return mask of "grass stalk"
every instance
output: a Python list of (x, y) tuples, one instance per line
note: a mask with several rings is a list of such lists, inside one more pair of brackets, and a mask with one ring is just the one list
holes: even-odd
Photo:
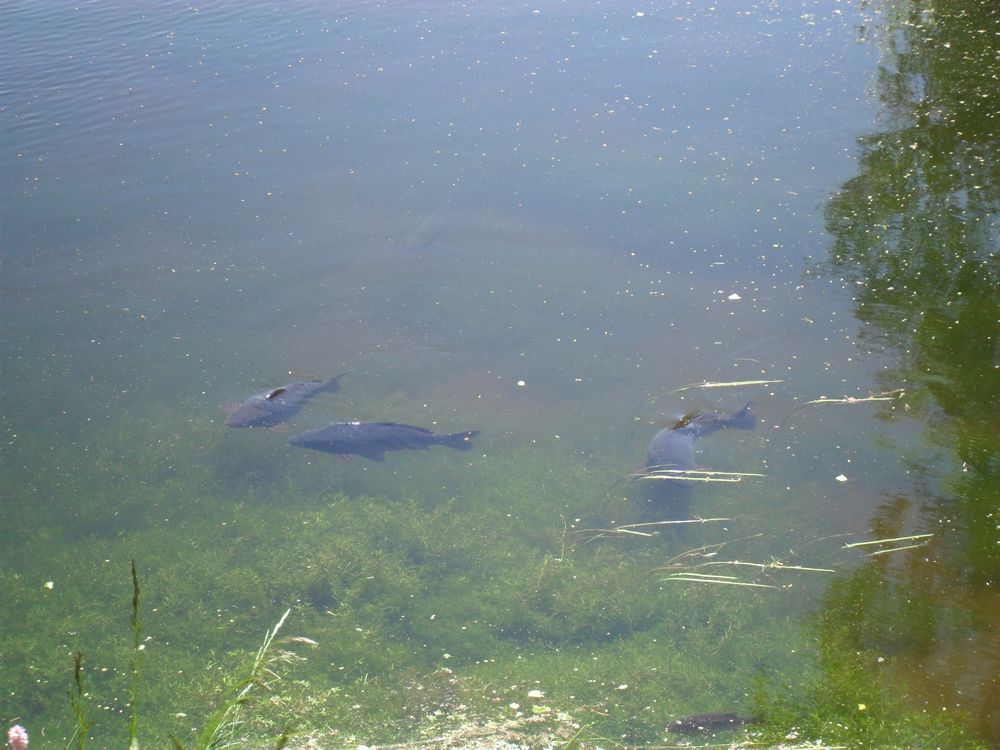
[(923, 542), (919, 543), (897, 547), (883, 549), (868, 553), (868, 556), (875, 556), (889, 553), (918, 548), (926, 546), (927, 542)]
[(135, 561), (131, 560), (131, 573), (133, 585), (133, 593), (131, 623), (133, 634), (133, 652), (130, 665), (129, 704), (129, 750), (138, 750), (138, 697), (139, 669), (142, 650), (141, 635), (142, 629), (140, 617), (140, 590)]
[(746, 541), (764, 536), (762, 531), (739, 539), (708, 544), (681, 552), (668, 559), (664, 565), (655, 568), (650, 572), (659, 572), (672, 569), (679, 570), (694, 566), (686, 565), (680, 562), (688, 558), (710, 558), (715, 556), (728, 544), (736, 542)]
[(287, 609), (275, 626), (267, 632), (265, 638), (256, 655), (245, 678), (236, 683), (230, 690), (226, 699), (210, 716), (195, 744), (196, 750), (215, 750), (236, 745), (236, 731), (241, 723), (240, 712), (255, 687), (261, 684), (261, 679), (267, 670), (268, 653), (275, 637), (292, 610)]
[(792, 411), (778, 426), (779, 429), (784, 427), (786, 423), (790, 420), (801, 410), (810, 405), (825, 404), (851, 405), (865, 403), (876, 402), (897, 401), (902, 399), (905, 395), (905, 389), (896, 389), (861, 398), (855, 397), (832, 398), (826, 397), (821, 397), (807, 401), (796, 407)]
[[(714, 517), (712, 518), (697, 518), (689, 519), (667, 520), (644, 522), (623, 525), (616, 527), (612, 530), (634, 529), (642, 527), (688, 524), (716, 522), (727, 522), (735, 519), (728, 517)], [(604, 529), (595, 529), (599, 531), (604, 531)]]
[(699, 524), (718, 522), (730, 522), (735, 519), (731, 517), (714, 517), (712, 518), (701, 518), (657, 521), (627, 524), (611, 528), (591, 528), (576, 530), (578, 534), (589, 533), (593, 535), (587, 539), (587, 542), (608, 536), (621, 535), (630, 535), (644, 537), (656, 537), (656, 532), (641, 531), (640, 528), (676, 525)]
[(681, 574), (676, 574), (660, 580), (662, 582), (675, 581), (694, 582), (720, 584), (747, 587), (751, 587), (775, 589), (779, 587), (773, 585), (712, 578), (697, 577)]
[(897, 400), (901, 398), (905, 395), (905, 389), (896, 389), (878, 394), (863, 398), (851, 397), (836, 398), (822, 397), (808, 401), (803, 403), (800, 408), (806, 406), (814, 404), (853, 404)]
[(627, 535), (631, 535), (645, 537), (652, 537), (656, 534), (652, 532), (645, 532), (627, 528), (618, 528), (620, 529), (602, 530), (608, 533), (615, 533)]
[(742, 481), (742, 477), (716, 477), (692, 476), (685, 474), (662, 472), (655, 472), (657, 473), (644, 474), (637, 477), (641, 480), (668, 480), (690, 482), (707, 482), (730, 483), (738, 483)]
[(693, 389), (704, 389), (730, 387), (735, 387), (779, 384), (785, 381), (777, 378), (771, 380), (750, 380), (742, 381), (712, 382), (708, 381), (685, 385), (668, 392), (666, 395), (670, 395)]
[[(784, 380), (777, 379), (775, 380), (753, 380), (721, 382), (714, 382), (706, 381), (699, 383), (688, 384), (669, 391), (653, 398), (640, 407), (643, 412), (647, 411), (668, 396), (672, 395), (693, 389), (704, 389), (747, 386), (768, 385), (783, 383)], [(630, 437), (635, 424), (628, 430), (627, 435)]]
[(84, 750), (88, 739), (90, 727), (94, 724), (87, 717), (84, 701), (83, 670), (83, 652), (77, 652), (74, 656), (74, 680), (77, 694), (69, 693), (70, 702), (76, 722), (75, 730), (68, 743), (67, 748), (71, 747), (75, 741), (77, 750)]
[(932, 532), (899, 537), (878, 539), (852, 543), (843, 544), (843, 549), (872, 545), (893, 543), (903, 541), (909, 541), (921, 539), (926, 539), (935, 535)]
[(809, 567), (805, 566), (785, 565), (779, 562), (763, 563), (757, 563), (741, 561), (712, 561), (703, 563), (697, 567), (722, 565), (745, 566), (754, 567), (762, 571), (767, 570), (790, 570), (810, 572), (816, 572), (835, 573), (836, 571), (832, 569)]
[(763, 477), (767, 475), (761, 473), (743, 472), (733, 472), (714, 470), (677, 469), (653, 465), (655, 466), (648, 467), (647, 472), (668, 473), (674, 473), (697, 476), (725, 476), (748, 477)]
[(766, 474), (750, 472), (733, 472), (713, 470), (682, 469), (663, 467), (654, 465), (644, 470), (631, 475), (633, 479), (644, 480), (667, 480), (701, 482), (713, 482), (736, 483), (741, 481), (745, 477), (764, 477)]
[(779, 586), (738, 580), (736, 576), (695, 572), (691, 569), (724, 565), (754, 567), (761, 571), (778, 570), (787, 570), (801, 572), (815, 572), (836, 573), (831, 569), (792, 565), (785, 565), (776, 561), (769, 563), (757, 563), (734, 560), (735, 561), (713, 561), (703, 562), (696, 565), (669, 565), (658, 568), (657, 572), (672, 569), (676, 570), (660, 581), (680, 581), (714, 583), (763, 588), (779, 588)]

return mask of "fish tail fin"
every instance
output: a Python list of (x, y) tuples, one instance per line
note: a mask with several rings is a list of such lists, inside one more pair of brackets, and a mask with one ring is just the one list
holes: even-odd
[(331, 393), (337, 392), (340, 388), (339, 383), (340, 378), (354, 371), (351, 370), (347, 370), (332, 377), (326, 381), (321, 389), (323, 391)]
[(440, 443), (456, 450), (469, 451), (472, 447), (471, 439), (479, 434), (479, 431), (468, 431), (443, 436)]
[(743, 408), (731, 416), (728, 420), (728, 427), (750, 430), (754, 430), (756, 426), (758, 417), (755, 406), (752, 400), (749, 400)]

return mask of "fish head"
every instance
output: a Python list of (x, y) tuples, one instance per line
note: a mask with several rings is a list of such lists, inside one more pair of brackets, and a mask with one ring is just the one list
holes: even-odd
[(695, 458), (694, 445), (697, 435), (688, 429), (680, 429), (666, 428), (657, 433), (651, 441), (647, 449), (647, 467), (653, 467), (685, 470), (693, 468), (695, 464)]

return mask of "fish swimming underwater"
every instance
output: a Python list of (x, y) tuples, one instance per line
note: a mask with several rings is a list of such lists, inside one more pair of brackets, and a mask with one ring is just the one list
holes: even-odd
[(305, 404), (320, 392), (332, 393), (339, 390), (338, 379), (348, 373), (342, 373), (324, 381), (316, 379), (295, 382), (253, 395), (240, 404), (219, 405), (228, 413), (226, 425), (230, 427), (243, 428), (263, 427), (272, 428), (279, 426), (299, 412)]
[[(687, 471), (695, 467), (695, 440), (723, 429), (739, 429), (754, 430), (758, 419), (751, 400), (741, 410), (729, 416), (713, 413), (699, 413), (693, 416), (683, 418), (674, 425), (658, 432), (648, 445), (646, 469), (647, 476), (654, 475), (656, 471), (673, 470)], [(691, 498), (691, 483), (678, 478), (677, 480), (656, 480), (652, 500), (659, 506), (665, 506), (674, 518), (688, 518)]]
[(448, 435), (440, 435), (424, 428), (403, 424), (389, 423), (341, 422), (323, 428), (306, 431), (289, 439), (292, 445), (345, 456), (355, 454), (377, 462), (383, 461), (385, 452), (412, 449), (424, 450), (433, 445), (442, 445), (458, 450), (469, 450), (472, 446), (470, 439), (478, 435), (478, 431), (461, 432)]
[(749, 724), (757, 723), (757, 718), (731, 713), (710, 713), (692, 716), (676, 720), (666, 726), (668, 732), (690, 734), (704, 732), (713, 732), (717, 730), (726, 730)]

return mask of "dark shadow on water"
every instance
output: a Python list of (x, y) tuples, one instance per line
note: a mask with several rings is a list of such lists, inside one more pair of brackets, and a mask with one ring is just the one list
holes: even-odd
[(693, 487), (679, 481), (657, 480), (649, 480), (640, 483), (637, 501), (641, 517), (647, 520), (668, 520), (672, 521), (687, 520), (692, 519)]

